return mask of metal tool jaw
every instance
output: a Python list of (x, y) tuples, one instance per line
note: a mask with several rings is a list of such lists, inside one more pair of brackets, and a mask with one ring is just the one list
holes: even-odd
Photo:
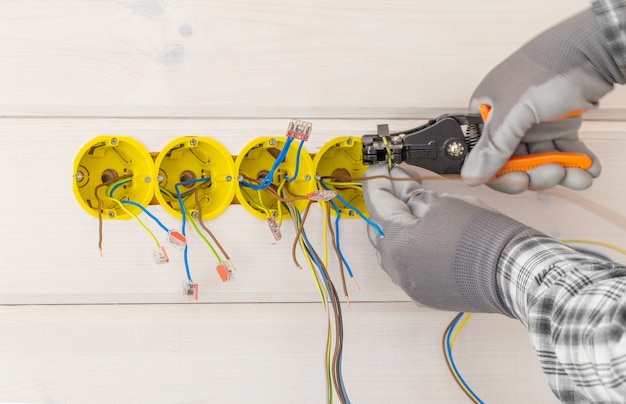
[[(467, 155), (480, 136), (480, 126), (483, 122), (479, 115), (454, 115), (450, 114), (438, 117), (419, 127), (398, 133), (389, 134), (388, 125), (378, 125), (378, 133), (374, 135), (362, 135), (362, 151), (363, 163), (367, 165), (378, 164), (399, 164), (403, 162), (424, 168), (438, 174), (459, 174), (464, 161)], [(466, 126), (466, 132), (463, 131), (462, 126)]]

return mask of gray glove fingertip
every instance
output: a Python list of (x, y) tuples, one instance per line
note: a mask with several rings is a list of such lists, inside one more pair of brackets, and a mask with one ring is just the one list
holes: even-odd
[(561, 183), (566, 175), (566, 171), (564, 167), (558, 164), (544, 164), (525, 173), (529, 177), (528, 190), (539, 191), (553, 187)]
[(492, 180), (488, 183), (486, 185), (490, 188), (503, 193), (512, 194), (518, 194), (523, 192), (527, 190), (529, 185), (529, 178), (526, 173), (516, 172), (512, 172), (498, 177)]
[(566, 169), (566, 174), (564, 178), (560, 184), (565, 187), (575, 190), (583, 190), (589, 188), (593, 183), (593, 177), (588, 171), (577, 169)]

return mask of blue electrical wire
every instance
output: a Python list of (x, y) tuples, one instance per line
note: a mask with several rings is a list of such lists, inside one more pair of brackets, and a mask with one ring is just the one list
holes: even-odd
[[(337, 314), (338, 323), (337, 330), (339, 341), (344, 341), (343, 340), (343, 322), (341, 312), (341, 307), (339, 303), (339, 298), (336, 290), (324, 273), (324, 267), (318, 258), (317, 254), (313, 253), (313, 248), (310, 243), (303, 227), (301, 231), (301, 235), (305, 250), (317, 268), (320, 275), (328, 292), (329, 296), (332, 294), (331, 301)], [(337, 380), (340, 387), (337, 392), (342, 398), (344, 403), (350, 403), (342, 376), (342, 360), (343, 346), (341, 342), (337, 346), (337, 362), (334, 368), (334, 372), (337, 377)], [(290, 211), (295, 218), (297, 218), (297, 223), (301, 222), (300, 211), (294, 208), (294, 209)]]
[[(147, 215), (153, 220), (164, 230), (169, 233), (169, 229), (155, 216), (150, 212), (142, 205), (136, 202), (128, 200), (123, 200), (123, 198), (120, 202), (125, 204), (129, 204), (135, 206), (139, 208)], [(132, 178), (128, 178), (119, 182), (119, 183), (112, 187), (110, 191), (108, 196), (111, 197), (113, 196), (115, 191), (121, 186), (127, 183), (132, 181)]]
[[(179, 186), (182, 186), (196, 183), (209, 181), (210, 177), (204, 178), (185, 181), (175, 184), (175, 189), (182, 217), (181, 234), (186, 237), (185, 224), (186, 226), (186, 216), (184, 204), (181, 195), (180, 191)], [(186, 244), (183, 252), (184, 264), (185, 268), (186, 276), (189, 282), (192, 282), (188, 260), (188, 245)]]
[(299, 171), (300, 158), (302, 149), (303, 148), (304, 140), (300, 140), (296, 155), (295, 169), (294, 173), (292, 177), (285, 179), (289, 182), (292, 181), (296, 179)]
[(240, 185), (250, 188), (254, 190), (260, 190), (268, 188), (271, 184), (274, 173), (276, 169), (284, 160), (286, 156), (288, 149), (295, 138), (288, 137), (281, 151), (275, 160), (272, 166), (267, 174), (258, 186), (244, 181), (240, 181)]
[[(382, 230), (378, 225), (369, 219), (355, 207), (347, 202), (338, 192), (336, 198), (344, 204), (347, 208), (352, 210), (360, 217), (371, 227), (377, 232), (380, 238), (384, 237)], [(327, 185), (322, 182), (324, 181), (318, 181), (321, 186), (326, 190), (331, 190)]]
[(343, 263), (350, 277), (353, 278), (353, 274), (349, 265), (342, 252), (340, 244), (340, 232), (339, 228), (340, 212), (339, 208), (336, 205), (333, 200), (329, 200), (330, 203), (334, 210), (336, 214), (335, 223), (335, 244), (341, 260)]
[[(123, 199), (119, 201), (124, 204), (129, 204), (135, 206), (139, 208), (147, 215), (152, 219), (164, 230), (168, 233), (169, 233), (169, 229), (155, 216), (150, 212), (142, 205), (136, 202), (128, 200), (123, 200)], [(109, 195), (112, 196), (112, 193)]]
[(117, 189), (121, 186), (127, 183), (132, 181), (132, 178), (128, 178), (121, 181), (111, 188), (109, 195), (110, 196), (112, 196)]
[(478, 397), (464, 380), (456, 367), (452, 356), (450, 344), (450, 339), (454, 329), (459, 321), (465, 313), (461, 311), (454, 319), (449, 328), (447, 333), (445, 337), (446, 353), (448, 357), (449, 362), (460, 383), (461, 383), (479, 404), (484, 404), (484, 402)]

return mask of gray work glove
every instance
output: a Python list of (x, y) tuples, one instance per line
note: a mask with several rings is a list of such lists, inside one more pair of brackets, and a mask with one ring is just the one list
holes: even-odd
[[(540, 233), (506, 216), (480, 205), (476, 200), (437, 194), (424, 189), (419, 182), (412, 180), (394, 181), (384, 178), (363, 181), (363, 192), (365, 203), (371, 219), (381, 227), (385, 237), (381, 238), (369, 227), (368, 236), (377, 253), (380, 266), (388, 273), (394, 283), (401, 287), (414, 301), (435, 308), (446, 310), (480, 312), (497, 312), (511, 315), (510, 311), (503, 303), (497, 290), (496, 273), (498, 261), (503, 250), (513, 237)], [(395, 166), (390, 172), (385, 165), (375, 165), (366, 171), (365, 176), (387, 175), (400, 179), (410, 178), (405, 171)]]
[(470, 101), (470, 112), (478, 112), (478, 106), (483, 103), (492, 107), (480, 140), (468, 156), (460, 173), (467, 184), (476, 185), (488, 182), (512, 155), (517, 155), (550, 151), (585, 153), (592, 159), (592, 167), (585, 171), (578, 169), (565, 169), (556, 164), (548, 164), (524, 173), (512, 173), (501, 176), (489, 184), (492, 188), (509, 193), (518, 193), (527, 189), (540, 190), (560, 184), (573, 189), (584, 189), (591, 186), (593, 179), (600, 174), (601, 167), (597, 157), (577, 138), (581, 122), (581, 115), (560, 120), (556, 120), (573, 111), (586, 110), (597, 106), (599, 100), (613, 88), (613, 83), (623, 84), (625, 79), (612, 57), (605, 48), (606, 40), (593, 12), (588, 9), (564, 21), (536, 37), (497, 66), (484, 78), (475, 91)]

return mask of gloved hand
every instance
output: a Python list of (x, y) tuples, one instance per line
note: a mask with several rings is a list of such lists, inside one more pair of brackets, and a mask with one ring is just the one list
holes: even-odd
[(388, 273), (394, 283), (400, 286), (414, 301), (439, 309), (459, 311), (511, 313), (500, 298), (496, 281), (496, 269), (502, 251), (513, 238), (540, 233), (508, 217), (486, 207), (473, 199), (442, 195), (424, 189), (419, 182), (408, 179), (409, 175), (401, 168), (395, 167), (389, 172), (385, 165), (376, 165), (366, 169), (365, 176), (387, 175), (397, 180), (382, 178), (363, 181), (363, 195), (370, 218), (381, 227), (385, 237), (381, 238), (369, 227), (368, 236), (377, 253), (380, 266)]
[(550, 151), (585, 153), (592, 159), (592, 167), (585, 171), (578, 169), (565, 169), (556, 164), (543, 165), (526, 173), (511, 173), (499, 177), (488, 185), (503, 192), (518, 193), (527, 189), (540, 190), (560, 184), (573, 189), (584, 189), (591, 186), (593, 179), (600, 174), (601, 167), (597, 157), (577, 138), (581, 122), (581, 115), (557, 120), (570, 112), (585, 110), (597, 106), (599, 100), (612, 89), (614, 83), (624, 84), (625, 78), (604, 46), (606, 41), (594, 14), (588, 9), (566, 20), (536, 37), (497, 66), (484, 78), (475, 91), (470, 101), (470, 112), (477, 113), (479, 104), (491, 105), (491, 112), (484, 126), (482, 136), (465, 161), (461, 174), (466, 184), (475, 185), (487, 182), (513, 154), (517, 155)]

